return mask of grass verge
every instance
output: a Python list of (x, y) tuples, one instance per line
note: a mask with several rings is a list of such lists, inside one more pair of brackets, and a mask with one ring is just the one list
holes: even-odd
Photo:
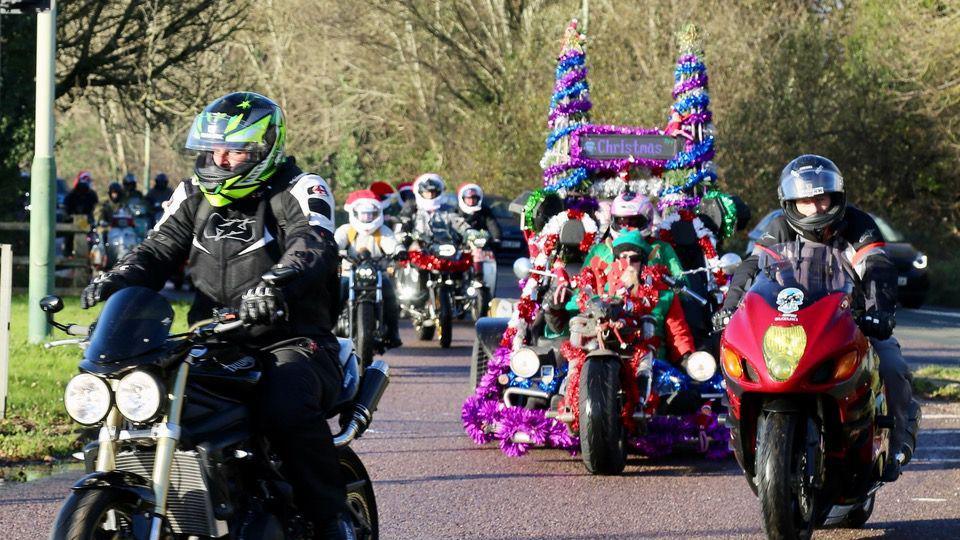
[(913, 389), (915, 396), (930, 399), (946, 401), (960, 401), (960, 367), (930, 366), (924, 366), (914, 371)]
[[(81, 426), (72, 421), (66, 414), (62, 400), (64, 388), (68, 380), (77, 373), (77, 365), (82, 354), (79, 348), (69, 346), (47, 349), (27, 342), (27, 296), (17, 296), (13, 298), (10, 342), (9, 381), (6, 416), (0, 423), (0, 464), (24, 461), (51, 461), (81, 448), (77, 437)], [(78, 298), (64, 298), (65, 308), (57, 316), (57, 321), (84, 324), (92, 323), (100, 309), (80, 310)], [(186, 329), (186, 303), (174, 304), (175, 313), (174, 332)], [(69, 337), (54, 329), (51, 340)]]

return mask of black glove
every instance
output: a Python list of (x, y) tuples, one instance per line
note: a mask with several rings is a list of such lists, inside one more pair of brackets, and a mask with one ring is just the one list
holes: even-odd
[(241, 320), (246, 324), (272, 324), (278, 320), (286, 317), (287, 306), (282, 291), (277, 288), (262, 282), (255, 287), (247, 290), (241, 297), (240, 314)]
[(125, 281), (120, 277), (110, 273), (104, 273), (96, 278), (82, 291), (80, 300), (82, 309), (87, 309), (105, 300), (113, 294), (126, 286)]
[(405, 249), (401, 249), (394, 253), (393, 260), (400, 261), (405, 261), (409, 259), (409, 252)]
[(859, 316), (857, 322), (859, 327), (866, 336), (881, 340), (885, 340), (891, 337), (893, 330), (896, 325), (895, 317), (895, 313), (882, 310), (873, 309)]
[(732, 309), (722, 309), (713, 314), (711, 321), (713, 326), (713, 330), (716, 334), (722, 332), (729, 323), (731, 318), (735, 311)]

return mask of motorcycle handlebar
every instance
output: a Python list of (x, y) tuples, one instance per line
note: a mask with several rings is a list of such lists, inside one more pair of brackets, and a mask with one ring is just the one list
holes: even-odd
[(671, 276), (664, 276), (663, 278), (666, 283), (672, 287), (676, 288), (680, 291), (696, 301), (703, 306), (707, 306), (709, 304), (708, 300), (704, 298), (684, 285), (678, 285), (676, 279)]

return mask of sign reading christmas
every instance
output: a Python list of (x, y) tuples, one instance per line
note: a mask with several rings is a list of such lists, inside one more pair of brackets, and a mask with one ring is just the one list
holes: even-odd
[(579, 156), (592, 159), (621, 159), (638, 158), (668, 160), (678, 153), (682, 148), (674, 137), (661, 135), (605, 134), (584, 134), (576, 139), (579, 146)]

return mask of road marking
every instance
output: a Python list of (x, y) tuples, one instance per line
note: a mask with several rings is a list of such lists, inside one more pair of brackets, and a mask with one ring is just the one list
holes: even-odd
[(936, 498), (914, 498), (911, 500), (919, 502), (946, 502), (947, 500), (948, 499)]
[(921, 446), (916, 450), (921, 451), (960, 451), (960, 446)]
[(912, 310), (912, 312), (921, 314), (954, 318), (960, 319), (960, 313), (953, 312), (949, 312), (933, 310), (921, 309)]
[(960, 434), (960, 429), (938, 429), (921, 429), (920, 434), (931, 435), (943, 435)]
[(924, 414), (922, 419), (960, 419), (960, 415), (940, 414)]
[(939, 463), (960, 464), (960, 459), (955, 459), (933, 458), (924, 458), (912, 460), (912, 463)]

